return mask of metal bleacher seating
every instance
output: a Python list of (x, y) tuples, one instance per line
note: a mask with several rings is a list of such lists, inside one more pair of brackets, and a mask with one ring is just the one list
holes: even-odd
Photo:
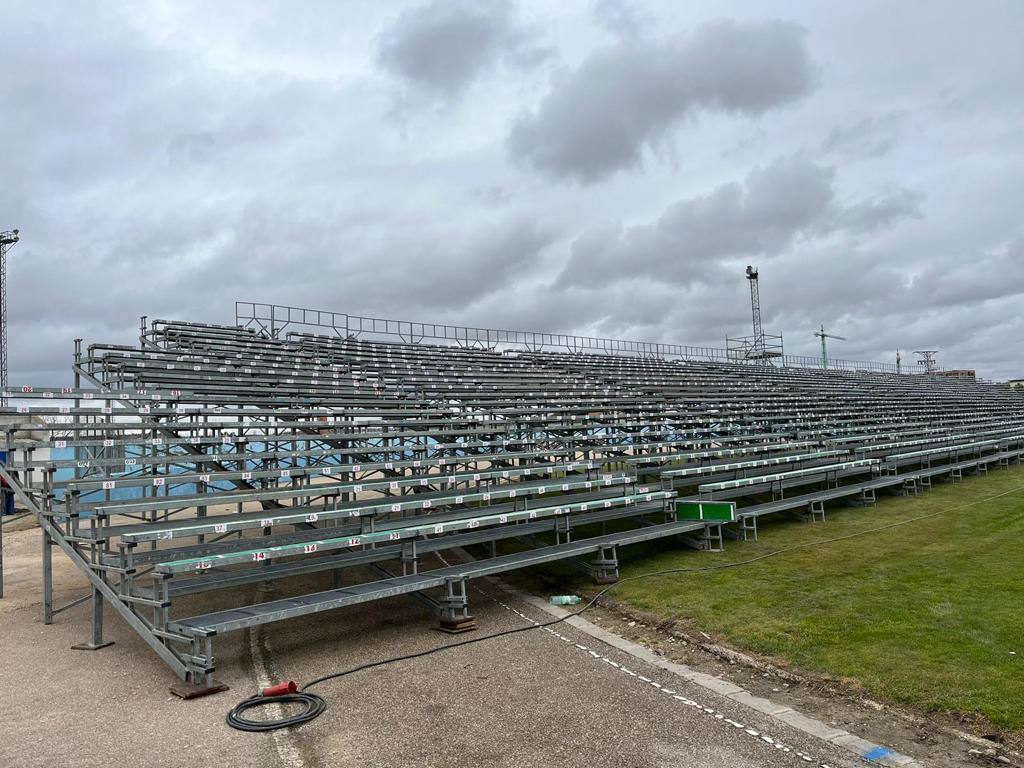
[[(102, 604), (109, 603), (177, 674), (196, 687), (213, 685), (213, 638), (224, 632), (401, 594), (414, 594), (439, 615), (443, 629), (472, 629), (465, 583), (472, 578), (557, 560), (571, 560), (601, 581), (617, 579), (619, 547), (646, 540), (679, 540), (707, 550), (723, 535), (756, 536), (757, 517), (786, 511), (822, 519), (827, 501), (871, 503), (882, 488), (914, 494), (936, 479), (1018, 461), (1024, 450), (1024, 398), (1008, 388), (968, 381), (877, 372), (784, 368), (728, 362), (427, 344), (412, 338), (368, 339), (156, 320), (142, 327), (138, 346), (98, 344), (76, 351), (71, 388), (16, 387), (4, 394), (18, 403), (5, 411), (9, 460), (0, 470), (43, 526), (43, 619), (54, 619), (51, 549), (59, 547), (91, 581), (94, 646), (102, 645)], [(278, 581), (288, 594), (262, 603), (236, 595), (230, 607), (182, 615), (183, 596)], [(734, 501), (736, 519), (714, 520), (687, 514), (688, 502)], [(443, 566), (431, 553), (467, 547), (475, 560)], [(17, 435), (30, 420), (37, 431), (42, 417), (47, 440), (19, 441)]]

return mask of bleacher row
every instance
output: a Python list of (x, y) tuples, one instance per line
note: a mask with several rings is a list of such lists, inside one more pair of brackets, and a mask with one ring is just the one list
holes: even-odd
[[(473, 627), (464, 583), (472, 578), (556, 560), (569, 560), (604, 582), (618, 577), (618, 546), (671, 538), (702, 549), (719, 549), (725, 538), (756, 538), (758, 517), (782, 512), (823, 520), (826, 502), (872, 503), (881, 489), (916, 494), (942, 476), (952, 479), (1019, 461), (1024, 449), (1024, 398), (1009, 387), (930, 377), (533, 351), (503, 351), (297, 333), (271, 339), (239, 328), (158, 320), (143, 329), (138, 346), (96, 344), (76, 352), (74, 387), (14, 387), (5, 393), (7, 464), (0, 469), (44, 528), (43, 583), (44, 622), (63, 608), (54, 605), (50, 556), (57, 545), (93, 584), (93, 647), (102, 646), (102, 605), (107, 601), (179, 675), (197, 688), (213, 685), (213, 637), (223, 632), (412, 592), (453, 632)], [(284, 597), (257, 603), (248, 589), (225, 593), (231, 607), (196, 613), (194, 594), (269, 583)], [(475, 560), (447, 566), (431, 554), (460, 547)]]

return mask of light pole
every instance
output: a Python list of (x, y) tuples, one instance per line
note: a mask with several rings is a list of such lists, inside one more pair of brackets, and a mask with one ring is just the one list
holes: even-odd
[[(9, 231), (0, 231), (0, 390), (6, 390), (8, 382), (8, 344), (7, 311), (6, 256), (8, 249), (19, 241), (19, 229), (14, 229)], [(6, 407), (7, 399), (0, 394), (0, 407)]]

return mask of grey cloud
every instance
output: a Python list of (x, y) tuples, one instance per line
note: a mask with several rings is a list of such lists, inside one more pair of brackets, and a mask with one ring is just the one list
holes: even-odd
[(908, 114), (903, 111), (891, 111), (880, 115), (865, 117), (850, 126), (838, 126), (832, 129), (820, 147), (824, 152), (834, 154), (849, 160), (871, 159), (881, 157), (890, 152), (897, 144)]
[(660, 141), (680, 120), (703, 109), (754, 117), (790, 103), (811, 92), (816, 76), (804, 43), (804, 30), (797, 24), (782, 21), (746, 22), (721, 21), (700, 27), (688, 38), (661, 42), (624, 41), (593, 53), (574, 71), (560, 74), (534, 113), (521, 117), (507, 139), (511, 157), (548, 175), (591, 184), (618, 171), (640, 166), (644, 149)]
[(384, 69), (416, 90), (435, 96), (453, 98), (464, 92), (480, 74), (492, 68), (503, 59), (520, 66), (530, 66), (539, 62), (547, 55), (544, 49), (532, 43), (526, 30), (516, 19), (510, 0), (435, 0), (429, 3), (404, 12), (382, 33), (378, 51), (378, 61)]
[(1024, 270), (1020, 266), (1024, 261), (1024, 237), (1019, 237), (1003, 247), (988, 253), (971, 256), (964, 254), (952, 254), (941, 260), (934, 260), (914, 277), (908, 292), (915, 305), (925, 307), (952, 306), (969, 307), (999, 299), (1018, 297), (1024, 293)]
[(615, 37), (628, 40), (634, 40), (640, 37), (643, 30), (649, 21), (648, 16), (633, 3), (626, 0), (595, 0), (592, 5), (592, 14), (596, 23)]
[[(475, 38), (455, 72), (453, 83), (381, 69), (380, 46), (408, 8), (409, 19), (428, 2), (345, 4), (134, 4), (129, 12), (102, 3), (78, 13), (57, 0), (12, 6), (0, 55), (0, 147), (0, 228), (21, 227), (24, 239), (8, 256), (12, 381), (67, 385), (71, 340), (130, 342), (140, 314), (229, 323), (235, 298), (420, 320), (557, 331), (719, 346), (725, 334), (750, 333), (744, 264), (759, 264), (767, 327), (785, 334), (787, 351), (814, 355), (819, 322), (850, 339), (834, 346), (837, 357), (891, 359), (894, 348), (939, 347), (944, 365), (978, 365), (985, 375), (1022, 375), (1020, 198), (1021, 100), (1006, 96), (1020, 89), (1024, 50), (1014, 35), (1022, 10), (974, 14), (952, 3), (936, 8), (923, 35), (919, 17), (862, 4), (843, 16), (803, 6), (780, 10), (814, 31), (805, 44), (826, 51), (819, 85), (799, 31), (792, 32), (795, 59), (768, 55), (783, 45), (771, 24), (737, 21), (726, 28), (764, 30), (763, 43), (709, 49), (671, 32), (705, 12), (655, 0), (570, 4), (535, 12), (461, 1), (437, 10), (495, 8), (479, 47)], [(673, 144), (686, 172), (612, 178), (600, 188), (550, 183), (511, 168), (510, 157), (557, 178), (601, 178), (670, 155)], [(409, 104), (465, 98), (464, 110), (421, 110), (403, 137), (386, 115), (398, 86)], [(520, 70), (542, 55), (537, 40), (557, 42), (575, 64), (548, 85), (544, 69)], [(509, 135), (517, 114), (535, 142), (510, 155)], [(749, 117), (788, 104), (786, 112), (752, 122)], [(604, 12), (617, 39), (596, 26)], [(627, 17), (641, 8), (639, 30)]]
[(774, 253), (788, 246), (799, 232), (818, 221), (834, 200), (833, 171), (798, 156), (779, 158), (767, 167), (752, 170), (743, 183), (725, 183), (706, 195), (688, 199), (672, 205), (654, 222), (626, 228), (618, 224), (606, 224), (590, 228), (572, 244), (572, 255), (558, 279), (558, 285), (596, 287), (606, 282), (643, 276), (678, 285), (710, 281), (720, 272), (722, 259)]
[(835, 214), (825, 227), (830, 230), (843, 230), (854, 235), (861, 235), (888, 228), (903, 220), (924, 218), (921, 208), (926, 196), (918, 191), (901, 188), (897, 188), (867, 198), (843, 207), (836, 208)]

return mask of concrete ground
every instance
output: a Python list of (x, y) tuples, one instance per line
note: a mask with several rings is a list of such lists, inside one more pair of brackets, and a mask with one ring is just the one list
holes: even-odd
[[(297, 731), (245, 735), (224, 725), (226, 710), (255, 690), (258, 678), (306, 680), (368, 661), (419, 651), (472, 636), (451, 637), (434, 631), (437, 622), (409, 597), (337, 611), (217, 638), (218, 677), (231, 691), (185, 703), (167, 692), (176, 678), (111, 609), (107, 610), (107, 638), (116, 645), (96, 652), (70, 650), (70, 645), (87, 639), (90, 609), (84, 604), (59, 615), (51, 627), (40, 623), (39, 530), (5, 530), (6, 597), (0, 603), (0, 699), (5, 703), (0, 738), (0, 766), (229, 766), (405, 766), (454, 768), (458, 766), (717, 767), (854, 766), (867, 764), (845, 750), (618, 650), (564, 623), (547, 630), (525, 632), (327, 682), (314, 689), (329, 701), (327, 714)], [(547, 614), (484, 581), (469, 594), (481, 635), (551, 618)], [(86, 594), (85, 580), (59, 551), (54, 553), (56, 600), (60, 603)], [(218, 603), (206, 596), (198, 609), (214, 609)]]

